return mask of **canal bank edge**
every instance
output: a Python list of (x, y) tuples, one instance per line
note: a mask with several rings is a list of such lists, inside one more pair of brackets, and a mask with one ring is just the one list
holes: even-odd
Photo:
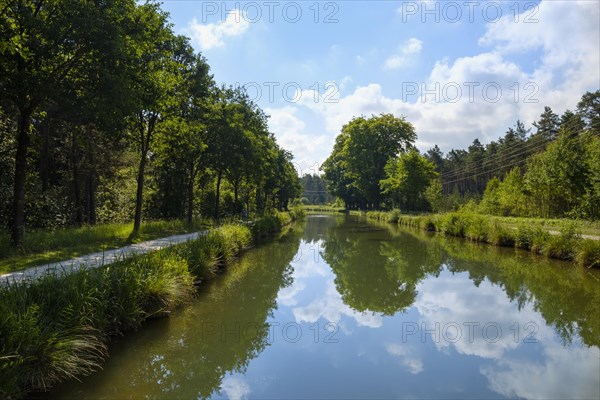
[(302, 209), (294, 209), (288, 212), (278, 212), (246, 225), (226, 225), (194, 240), (94, 269), (83, 269), (67, 275), (48, 275), (26, 284), (16, 284), (0, 287), (0, 376), (0, 398), (19, 399), (33, 391), (47, 390), (59, 382), (89, 374), (100, 368), (103, 361), (108, 357), (107, 344), (111, 337), (139, 327), (148, 319), (166, 316), (175, 309), (188, 303), (193, 299), (197, 285), (212, 278), (245, 249), (266, 239), (290, 223), (305, 218)]
[(508, 227), (495, 217), (465, 212), (456, 212), (440, 214), (430, 214), (417, 216), (401, 214), (399, 210), (390, 211), (372, 211), (366, 212), (366, 218), (401, 225), (468, 239), (472, 241), (506, 247), (514, 247), (525, 250), (551, 258), (574, 262), (588, 268), (600, 268), (600, 241), (581, 237), (574, 226), (570, 225), (563, 228), (559, 234), (554, 234), (538, 226), (522, 223), (515, 228)]

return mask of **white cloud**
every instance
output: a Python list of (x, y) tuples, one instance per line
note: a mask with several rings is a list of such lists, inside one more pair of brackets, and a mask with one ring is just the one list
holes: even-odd
[(277, 303), (289, 307), (297, 305), (298, 301), (297, 302), (296, 296), (304, 290), (307, 286), (301, 281), (295, 282), (292, 286), (286, 287), (279, 291), (277, 298)]
[(355, 311), (345, 304), (336, 289), (333, 280), (331, 279), (326, 282), (327, 286), (325, 292), (322, 296), (315, 299), (307, 305), (293, 308), (293, 314), (297, 323), (315, 323), (321, 318), (337, 324), (343, 329), (339, 324), (342, 316), (347, 316), (354, 319), (358, 326), (366, 326), (372, 328), (378, 328), (382, 326), (383, 322), (383, 317), (376, 313), (365, 312), (363, 313)]
[(288, 105), (280, 108), (266, 108), (265, 111), (270, 116), (268, 124), (271, 131), (275, 133), (279, 144), (284, 148), (290, 151), (294, 154), (294, 162), (299, 173), (310, 172), (310, 167), (318, 160), (322, 157), (320, 150), (326, 148), (329, 143), (329, 136), (324, 134), (320, 135), (307, 131), (306, 125), (301, 118), (296, 115), (299, 111), (297, 106)]
[(396, 54), (391, 55), (385, 62), (384, 69), (395, 69), (409, 65), (413, 62), (416, 57), (421, 53), (422, 47), (422, 42), (418, 39), (414, 38), (410, 38), (403, 43)]
[(481, 45), (494, 46), (496, 52), (505, 57), (538, 49), (542, 51), (541, 62), (531, 74), (531, 78), (540, 88), (541, 103), (563, 111), (566, 107), (573, 107), (586, 90), (597, 90), (600, 83), (600, 9), (597, 2), (583, 1), (542, 1), (537, 7), (538, 12), (533, 16), (538, 22), (524, 23), (522, 14), (519, 24), (514, 22), (514, 16), (505, 16), (495, 23), (488, 24), (485, 35), (479, 40)]
[[(323, 161), (331, 150), (335, 137), (346, 123), (355, 116), (388, 113), (405, 116), (417, 129), (419, 149), (425, 150), (437, 143), (445, 153), (452, 148), (466, 148), (476, 137), (485, 143), (495, 140), (519, 119), (529, 126), (538, 118), (546, 104), (559, 114), (575, 106), (586, 90), (597, 90), (600, 84), (600, 18), (597, 3), (587, 2), (542, 1), (536, 17), (540, 22), (534, 23), (514, 22), (512, 14), (486, 26), (486, 31), (479, 41), (484, 49), (478, 54), (436, 61), (425, 82), (404, 82), (400, 95), (385, 95), (381, 84), (374, 82), (354, 87), (352, 92), (344, 91), (329, 102), (311, 90), (301, 92), (300, 101), (294, 104), (294, 115), (303, 115), (299, 122), (307, 121), (307, 125), (300, 129), (302, 136), (295, 137), (292, 130), (287, 130), (286, 143), (299, 159), (310, 161), (308, 165)], [(388, 60), (391, 67), (404, 63), (403, 52), (415, 56), (423, 46), (418, 39), (413, 38), (405, 43), (400, 51)], [(527, 65), (521, 65), (521, 51), (540, 56)], [(380, 56), (356, 56), (357, 63), (370, 61)], [(501, 87), (501, 93), (496, 102), (494, 90)], [(416, 87), (417, 95), (406, 96)], [(431, 90), (437, 94), (437, 99), (426, 92)], [(461, 90), (460, 96), (456, 96), (456, 86)]]
[(410, 373), (415, 375), (418, 374), (424, 370), (423, 362), (420, 358), (415, 356), (410, 348), (405, 344), (403, 345), (394, 343), (390, 343), (385, 346), (387, 352), (392, 355), (398, 357), (403, 365), (407, 368)]
[(250, 24), (239, 9), (234, 9), (227, 14), (225, 20), (215, 23), (199, 24), (195, 18), (189, 23), (186, 32), (190, 36), (193, 43), (198, 45), (201, 50), (210, 50), (208, 49), (224, 46), (224, 38), (242, 35), (248, 28)]
[(598, 398), (600, 394), (600, 376), (597, 372), (600, 368), (600, 361), (597, 347), (596, 354), (588, 348), (580, 347), (574, 347), (566, 348), (556, 342), (545, 347), (542, 361), (531, 361), (509, 358), (499, 361), (497, 366), (486, 366), (481, 368), (481, 372), (488, 380), (490, 389), (508, 398), (532, 398), (555, 399), (575, 398), (586, 399)]
[(247, 398), (251, 391), (249, 385), (240, 378), (231, 376), (227, 376), (223, 381), (221, 385), (221, 391), (225, 393), (230, 400), (239, 400)]
[[(500, 360), (509, 352), (521, 345), (525, 346), (532, 345), (522, 342), (531, 330), (526, 330), (525, 325), (539, 328), (534, 339), (545, 342), (554, 340), (554, 332), (545, 322), (539, 313), (534, 311), (530, 304), (526, 305), (517, 313), (517, 306), (508, 299), (502, 288), (485, 281), (477, 287), (468, 279), (457, 280), (455, 276), (442, 276), (435, 280), (427, 280), (418, 286), (419, 294), (414, 304), (420, 315), (427, 329), (434, 329), (438, 323), (440, 336), (436, 338), (427, 338), (433, 340), (437, 348), (441, 350), (453, 347), (458, 353), (491, 359)], [(514, 326), (520, 327), (518, 335)], [(489, 310), (494, 310), (493, 316), (489, 314)], [(468, 325), (475, 322), (480, 325)]]
[[(427, 336), (426, 340), (432, 340), (437, 348), (443, 351), (452, 347), (460, 354), (471, 355), (491, 360), (480, 368), (480, 372), (488, 379), (490, 389), (508, 398), (598, 398), (600, 391), (600, 361), (598, 347), (589, 348), (577, 344), (563, 346), (556, 334), (532, 304), (526, 304), (520, 308), (508, 298), (502, 288), (484, 280), (477, 288), (467, 278), (459, 280), (455, 277), (442, 275), (437, 279), (423, 281), (418, 288), (419, 294), (415, 303), (426, 329), (433, 330), (437, 322), (439, 326), (439, 337)], [(538, 346), (542, 349), (540, 356), (525, 361), (521, 356), (523, 347)], [(459, 339), (454, 335), (457, 329), (449, 328), (450, 324), (456, 324), (462, 329)], [(410, 354), (408, 349), (399, 346), (395, 349), (405, 356)], [(495, 327), (487, 329), (487, 337), (483, 327), (489, 323), (501, 328), (499, 332)], [(480, 323), (471, 332), (465, 323)], [(528, 336), (534, 331), (526, 326), (537, 326), (537, 331), (533, 337)], [(528, 344), (525, 339), (538, 341)]]

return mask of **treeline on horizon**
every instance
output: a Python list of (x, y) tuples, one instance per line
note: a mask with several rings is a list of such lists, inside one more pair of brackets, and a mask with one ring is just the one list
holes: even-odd
[(262, 213), (273, 208), (286, 208), (289, 199), (298, 197), (301, 190), (291, 153), (280, 147), (267, 126), (267, 115), (248, 98), (244, 88), (218, 86), (213, 80), (207, 60), (192, 48), (188, 38), (175, 34), (168, 15), (155, 2), (140, 3), (133, 0), (108, 0), (104, 2), (0, 0), (0, 213), (0, 224), (10, 229), (14, 247), (21, 245), (26, 228), (49, 228), (106, 222), (134, 221), (134, 233), (139, 229), (142, 218), (185, 218), (189, 221), (199, 215), (219, 218), (240, 213), (243, 207), (252, 213)]
[(466, 210), (490, 215), (545, 218), (564, 217), (594, 220), (600, 219), (600, 115), (600, 91), (585, 93), (577, 105), (575, 111), (567, 110), (559, 117), (550, 107), (545, 107), (538, 120), (533, 123), (535, 130), (529, 129), (520, 121), (506, 131), (503, 137), (484, 145), (477, 139), (466, 149), (453, 149), (445, 156), (437, 145), (422, 154), (415, 147), (416, 134), (412, 123), (389, 114), (357, 117), (344, 126), (336, 141), (333, 152), (323, 164), (323, 178), (331, 194), (340, 198), (349, 209), (383, 209), (399, 208), (403, 211), (410, 212)]

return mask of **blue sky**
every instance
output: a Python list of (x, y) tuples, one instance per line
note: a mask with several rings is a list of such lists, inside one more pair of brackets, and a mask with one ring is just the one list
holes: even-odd
[(446, 152), (453, 148), (465, 148), (476, 138), (486, 143), (499, 137), (519, 119), (530, 125), (548, 104), (558, 113), (574, 107), (583, 93), (600, 89), (600, 2), (594, 1), (404, 1), (258, 1), (254, 2), (184, 1), (164, 1), (163, 8), (169, 12), (176, 32), (190, 37), (194, 48), (207, 58), (217, 83), (246, 85), (251, 96), (271, 116), (269, 124), (281, 145), (294, 153), (299, 173), (314, 172), (328, 155), (342, 126), (354, 116), (387, 112), (404, 116), (415, 126), (418, 136), (417, 146), (423, 151), (437, 144)]

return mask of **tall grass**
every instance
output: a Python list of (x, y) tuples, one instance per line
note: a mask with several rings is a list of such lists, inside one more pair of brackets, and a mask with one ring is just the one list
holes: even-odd
[[(462, 211), (453, 213), (422, 215), (401, 215), (397, 209), (389, 212), (379, 211), (371, 211), (366, 213), (367, 218), (394, 223), (405, 226), (440, 232), (447, 235), (465, 238), (476, 242), (487, 243), (499, 246), (516, 247), (549, 257), (569, 261), (574, 261), (586, 267), (600, 267), (600, 240), (582, 239), (580, 225), (571, 221), (551, 221), (551, 229), (561, 229), (557, 234), (552, 234), (542, 221), (532, 222), (530, 218), (523, 221), (513, 218), (507, 219)], [(589, 223), (583, 225), (590, 227)]]
[(294, 221), (300, 221), (304, 220), (306, 213), (302, 207), (294, 207), (288, 212), (281, 212), (275, 211), (271, 214), (264, 217), (252, 223), (251, 228), (254, 241), (258, 241), (270, 236), (273, 233), (279, 232), (282, 228), (282, 227), (287, 225)]
[(196, 284), (211, 278), (223, 267), (230, 264), (238, 254), (274, 227), (281, 229), (281, 223), (302, 217), (301, 213), (278, 213), (258, 222), (251, 228), (245, 225), (225, 225), (194, 240), (141, 256), (136, 256), (96, 269), (79, 270), (68, 275), (48, 275), (28, 283), (0, 285), (0, 398), (19, 398), (31, 391), (45, 390), (59, 382), (90, 373), (98, 368), (107, 356), (106, 344), (111, 336), (132, 329), (137, 329), (146, 319), (164, 316), (193, 299)]

